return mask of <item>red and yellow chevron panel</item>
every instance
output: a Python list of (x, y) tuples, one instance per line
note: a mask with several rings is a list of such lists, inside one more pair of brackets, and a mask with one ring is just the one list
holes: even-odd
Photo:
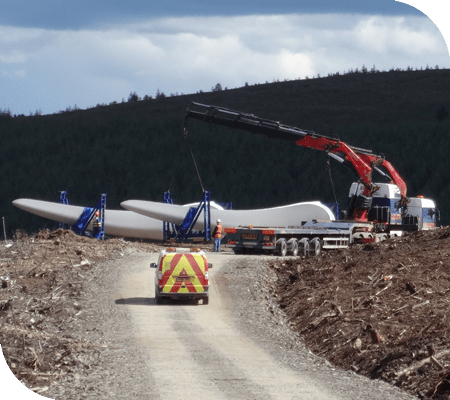
[(164, 257), (162, 261), (162, 278), (158, 284), (162, 287), (162, 291), (166, 293), (202, 293), (209, 287), (209, 282), (205, 273), (207, 269), (207, 263), (205, 258), (201, 254), (178, 253), (176, 254), (169, 254)]

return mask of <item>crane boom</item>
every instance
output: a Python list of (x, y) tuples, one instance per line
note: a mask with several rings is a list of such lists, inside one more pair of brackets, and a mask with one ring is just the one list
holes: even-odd
[[(407, 203), (407, 186), (392, 164), (381, 155), (375, 155), (372, 151), (349, 145), (337, 139), (318, 134), (313, 131), (282, 124), (276, 121), (260, 118), (252, 114), (244, 113), (221, 107), (193, 102), (186, 108), (185, 121), (185, 127), (188, 117), (232, 128), (245, 130), (253, 133), (262, 134), (272, 138), (291, 141), (300, 146), (323, 151), (336, 160), (344, 164), (356, 173), (365, 187), (361, 196), (369, 202), (373, 194), (378, 188), (373, 184), (372, 177), (373, 170), (377, 171), (386, 179), (395, 183), (400, 191), (402, 205)], [(359, 220), (366, 220), (368, 208), (365, 204), (354, 208), (350, 217)], [(387, 173), (380, 169), (380, 165), (387, 169)]]

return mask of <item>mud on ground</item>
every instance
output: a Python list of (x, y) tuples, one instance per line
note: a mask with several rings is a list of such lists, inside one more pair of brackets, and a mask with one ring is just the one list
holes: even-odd
[(299, 258), (277, 260), (269, 264), (279, 279), (270, 289), (288, 318), (293, 330), (299, 332), (307, 345), (315, 354), (323, 356), (336, 366), (359, 373), (373, 379), (380, 379), (394, 384), (408, 392), (422, 398), (450, 399), (450, 317), (447, 316), (450, 302), (450, 227), (443, 227), (433, 231), (412, 233), (405, 236), (376, 244), (357, 245), (345, 250), (325, 252), (319, 257), (305, 259)]

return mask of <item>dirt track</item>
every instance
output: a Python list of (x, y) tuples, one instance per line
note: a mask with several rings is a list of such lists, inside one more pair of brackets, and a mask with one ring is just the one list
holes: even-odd
[(116, 303), (126, 305), (132, 319), (137, 340), (147, 348), (147, 362), (149, 373), (156, 386), (155, 390), (160, 398), (169, 399), (280, 399), (340, 399), (340, 396), (332, 393), (332, 387), (299, 374), (295, 371), (277, 363), (272, 357), (246, 336), (234, 325), (231, 309), (233, 303), (220, 281), (222, 267), (236, 256), (222, 254), (218, 255), (210, 254), (207, 259), (214, 264), (211, 274), (212, 285), (211, 300), (208, 306), (198, 305), (194, 302), (171, 302), (161, 306), (156, 306), (153, 296), (154, 292), (154, 270), (150, 271), (148, 267), (151, 261), (156, 262), (157, 256), (134, 258), (134, 263), (128, 266), (124, 279), (125, 287), (116, 296)]
[(69, 400), (83, 398), (107, 399), (112, 397), (122, 399), (198, 399), (207, 398), (230, 399), (393, 399), (411, 398), (395, 388), (383, 382), (363, 378), (350, 371), (340, 371), (311, 353), (288, 326), (263, 285), (269, 276), (265, 261), (274, 258), (239, 256), (208, 253), (208, 261), (214, 264), (211, 274), (212, 289), (210, 304), (205, 306), (191, 302), (169, 302), (159, 306), (155, 305), (153, 279), (155, 271), (148, 266), (158, 255), (132, 252), (114, 260), (98, 264), (96, 280), (91, 287), (91, 307), (97, 307), (86, 314), (84, 324), (95, 321), (100, 340), (109, 345), (99, 355), (98, 361), (88, 370), (77, 372), (76, 379), (64, 379), (44, 394), (49, 397)]

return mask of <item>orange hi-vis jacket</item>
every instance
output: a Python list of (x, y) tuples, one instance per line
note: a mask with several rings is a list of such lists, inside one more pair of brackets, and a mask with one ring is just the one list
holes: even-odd
[(214, 233), (214, 237), (216, 238), (220, 238), (222, 237), (223, 227), (221, 224), (218, 224), (215, 229)]

